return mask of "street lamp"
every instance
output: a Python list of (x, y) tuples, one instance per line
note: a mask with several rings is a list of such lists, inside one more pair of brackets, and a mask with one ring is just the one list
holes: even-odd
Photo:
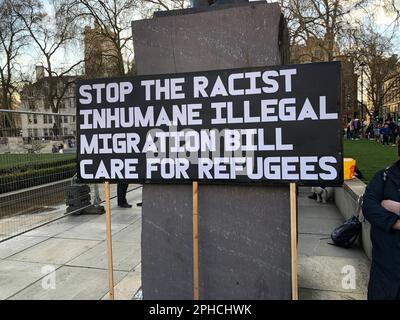
[(363, 62), (361, 62), (359, 66), (361, 67), (361, 102), (360, 106), (361, 124), (361, 133), (363, 136), (364, 119), (363, 121), (364, 116), (363, 107), (363, 81), (364, 67), (367, 65)]

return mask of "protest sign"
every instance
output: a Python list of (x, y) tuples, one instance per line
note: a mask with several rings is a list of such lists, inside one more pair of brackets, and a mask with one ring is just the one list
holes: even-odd
[(112, 181), (141, 182), (149, 181), (178, 183), (195, 181), (212, 182), (265, 182), (269, 181), (292, 182), (308, 185), (341, 185), (343, 181), (340, 115), (340, 64), (336, 62), (310, 64), (159, 75), (85, 80), (77, 82), (78, 150), (79, 180), (90, 182)]

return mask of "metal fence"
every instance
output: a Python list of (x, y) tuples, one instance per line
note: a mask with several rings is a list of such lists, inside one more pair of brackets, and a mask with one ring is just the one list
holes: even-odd
[[(32, 112), (24, 111), (12, 112), (0, 109), (0, 241), (16, 235), (64, 216), (66, 212), (65, 195), (65, 189), (73, 182), (73, 178), (76, 173), (76, 118), (74, 114), (57, 114), (45, 112)], [(94, 197), (95, 187), (91, 186), (92, 200)]]

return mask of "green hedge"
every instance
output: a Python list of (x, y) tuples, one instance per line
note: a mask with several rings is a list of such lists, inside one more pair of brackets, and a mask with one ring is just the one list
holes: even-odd
[(46, 167), (41, 167), (42, 164), (38, 164), (38, 168), (34, 165), (27, 167), (25, 171), (14, 172), (10, 172), (0, 175), (0, 194), (31, 187), (40, 185), (65, 179), (70, 178), (76, 173), (76, 163), (73, 159), (73, 163), (64, 163), (65, 161), (57, 162), (58, 165), (55, 166), (56, 162), (55, 162), (51, 164), (51, 168), (47, 162)]
[(6, 175), (13, 174), (21, 173), (34, 170), (40, 170), (63, 166), (77, 162), (76, 161), (76, 159), (62, 159), (64, 160), (52, 161), (43, 161), (30, 163), (18, 164), (18, 165), (14, 167), (0, 168), (0, 176)]
[(24, 154), (0, 154), (0, 170), (5, 169), (9, 170), (14, 169), (18, 167), (29, 166), (35, 164), (48, 164), (48, 166), (55, 162), (59, 162), (65, 160), (73, 161), (77, 158), (75, 154), (58, 154), (60, 153), (55, 154), (51, 153), (52, 154), (32, 154), (26, 153)]

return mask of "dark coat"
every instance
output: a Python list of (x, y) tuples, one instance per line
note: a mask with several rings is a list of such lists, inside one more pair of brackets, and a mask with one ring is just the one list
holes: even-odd
[(400, 202), (400, 160), (391, 167), (387, 170), (384, 169), (376, 173), (368, 185), (365, 191), (363, 201), (363, 215), (371, 223), (372, 260), (368, 290), (368, 299), (400, 299), (400, 232), (391, 228), (399, 218), (396, 214), (390, 212), (383, 208), (380, 204), (382, 200), (392, 200)]

